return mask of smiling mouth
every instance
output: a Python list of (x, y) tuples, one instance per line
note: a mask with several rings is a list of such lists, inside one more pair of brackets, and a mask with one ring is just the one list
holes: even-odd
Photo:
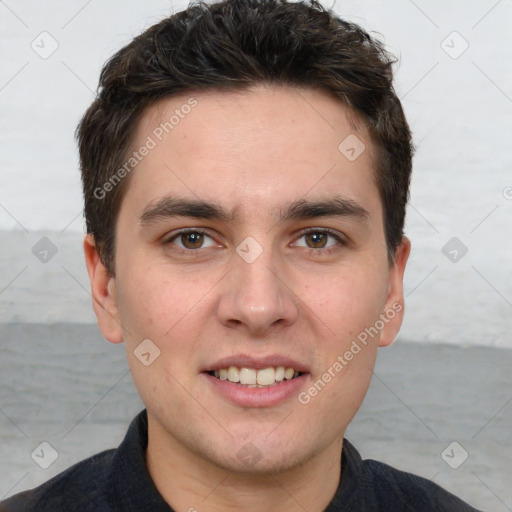
[(269, 367), (259, 370), (251, 368), (231, 366), (230, 367), (206, 372), (210, 375), (219, 379), (248, 388), (266, 388), (279, 385), (283, 382), (300, 377), (303, 373), (296, 370), (294, 368), (281, 366), (275, 367)]

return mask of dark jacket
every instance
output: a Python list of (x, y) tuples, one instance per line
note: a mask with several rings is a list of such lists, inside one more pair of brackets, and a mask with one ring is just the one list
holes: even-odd
[[(142, 411), (132, 422), (124, 440), (118, 448), (105, 451), (76, 464), (37, 488), (16, 495), (0, 503), (0, 512), (173, 512), (160, 495), (149, 475), (144, 461), (148, 438), (146, 411)], [(362, 460), (358, 452), (348, 441), (344, 439), (340, 485), (325, 512), (399, 512), (403, 511), (422, 512), (479, 512), (429, 480), (397, 470), (385, 464), (371, 460)]]

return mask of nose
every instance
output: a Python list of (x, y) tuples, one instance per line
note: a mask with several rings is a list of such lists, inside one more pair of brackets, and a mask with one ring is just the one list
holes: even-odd
[(292, 325), (298, 319), (298, 310), (294, 295), (287, 282), (284, 273), (280, 271), (276, 261), (272, 261), (271, 251), (265, 251), (254, 261), (249, 263), (235, 253), (232, 268), (226, 277), (218, 307), (218, 314), (219, 320), (223, 325), (233, 328), (245, 328), (251, 335), (264, 335), (272, 328)]

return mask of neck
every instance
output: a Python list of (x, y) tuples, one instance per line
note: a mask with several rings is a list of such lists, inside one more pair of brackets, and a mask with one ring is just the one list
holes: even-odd
[(335, 494), (339, 484), (341, 469), (341, 448), (343, 438), (337, 439), (322, 452), (315, 455), (298, 466), (281, 472), (251, 473), (241, 473), (228, 470), (193, 452), (163, 431), (162, 427), (148, 417), (148, 434), (149, 438), (146, 459), (149, 472), (159, 492), (167, 503), (177, 512), (220, 512), (245, 510), (243, 512), (266, 512), (270, 510), (306, 510), (310, 512), (323, 512)]

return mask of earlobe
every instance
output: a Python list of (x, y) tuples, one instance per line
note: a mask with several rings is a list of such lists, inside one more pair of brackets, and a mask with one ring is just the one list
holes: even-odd
[(411, 244), (408, 238), (403, 237), (401, 243), (396, 249), (394, 262), (389, 275), (389, 291), (387, 296), (383, 313), (384, 326), (381, 332), (379, 342), (379, 346), (390, 346), (395, 340), (401, 327), (404, 315), (404, 304), (403, 279), (406, 265), (411, 249)]
[(115, 279), (107, 270), (100, 257), (96, 247), (93, 235), (87, 234), (84, 240), (84, 250), (87, 269), (90, 281), (93, 306), (97, 319), (99, 327), (104, 337), (109, 341), (113, 343), (119, 343), (123, 341), (123, 334), (118, 311), (117, 293)]

